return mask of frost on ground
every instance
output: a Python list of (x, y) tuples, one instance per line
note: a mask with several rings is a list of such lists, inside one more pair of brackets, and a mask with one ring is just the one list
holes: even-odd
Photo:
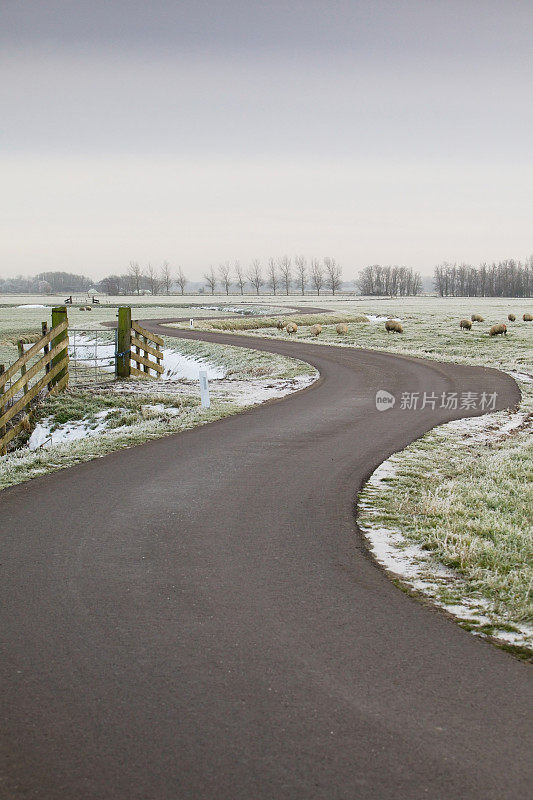
[[(531, 610), (531, 588), (533, 584), (531, 553), (533, 538), (527, 511), (532, 498), (522, 497), (515, 520), (506, 511), (505, 502), (517, 504), (513, 487), (501, 488), (498, 497), (484, 474), (499, 468), (513, 472), (513, 463), (504, 447), (514, 435), (517, 439), (516, 456), (520, 458), (520, 438), (531, 436), (531, 414), (506, 412), (450, 422), (431, 432), (399, 454), (394, 455), (377, 468), (365, 486), (358, 501), (358, 522), (369, 547), (378, 563), (410, 589), (426, 597), (455, 617), (461, 625), (477, 635), (491, 638), (530, 653), (533, 649), (533, 628)], [(466, 492), (460, 482), (448, 492), (442, 490), (441, 482), (449, 480), (432, 456), (433, 451), (444, 446), (466, 461), (466, 471), (472, 468), (472, 489)], [(509, 526), (507, 542), (499, 533), (500, 522)], [(475, 490), (479, 480), (485, 485), (485, 496)], [(423, 449), (429, 457), (420, 465)], [(423, 479), (419, 473), (425, 471), (433, 473)], [(514, 475), (515, 484), (520, 485), (520, 476)], [(488, 460), (484, 466), (484, 450), (488, 452)], [(514, 526), (522, 529), (521, 537)]]

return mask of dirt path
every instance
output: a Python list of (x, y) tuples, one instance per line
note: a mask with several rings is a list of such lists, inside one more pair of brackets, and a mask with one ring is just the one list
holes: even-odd
[(368, 558), (353, 518), (353, 499), (365, 479), (380, 462), (435, 425), (462, 415), (441, 409), (376, 411), (375, 392), (498, 392), (498, 409), (516, 404), (520, 396), (514, 381), (498, 371), (400, 357), (378, 352), (176, 329), (148, 320), (142, 323), (158, 333), (249, 347), (302, 358), (320, 369), (321, 379), (305, 391), (219, 422), (123, 451), (1, 492), (3, 648), (1, 664), (3, 780), (0, 797), (48, 800), (312, 800), (369, 800), (431, 798), (525, 798), (530, 790), (530, 667), (461, 630), (451, 620), (400, 592)]

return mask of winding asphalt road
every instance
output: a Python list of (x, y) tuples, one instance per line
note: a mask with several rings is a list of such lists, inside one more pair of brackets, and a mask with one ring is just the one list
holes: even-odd
[(531, 667), (461, 630), (451, 619), (400, 592), (368, 557), (354, 520), (354, 496), (378, 463), (437, 424), (461, 415), (440, 410), (377, 412), (374, 401), (377, 389), (399, 392), (497, 391), (499, 409), (518, 403), (517, 384), (497, 371), (410, 359), (371, 351), (171, 329), (146, 321), (155, 331), (297, 356), (318, 367), (322, 379), (303, 392), (213, 424), (116, 453), (1, 492), (3, 642), (1, 664), (2, 740), (1, 797), (47, 800), (341, 800), (441, 798), (526, 798), (531, 793)]

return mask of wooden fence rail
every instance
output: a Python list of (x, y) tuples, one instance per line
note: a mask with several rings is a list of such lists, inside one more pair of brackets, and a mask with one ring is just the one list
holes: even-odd
[[(45, 322), (42, 327), (43, 336), (25, 352), (22, 342), (18, 343), (19, 357), (17, 361), (6, 369), (0, 364), (0, 455), (5, 455), (9, 442), (28, 425), (28, 414), (32, 403), (44, 389), (48, 393), (60, 391), (68, 385), (68, 322), (65, 307), (53, 308), (52, 317), (53, 326), (49, 331)], [(38, 359), (28, 367), (28, 364), (34, 357)], [(13, 419), (22, 412), (22, 417), (17, 420)], [(30, 385), (33, 378), (38, 379)], [(38, 378), (40, 372), (45, 373)], [(16, 377), (19, 372), (21, 377)]]
[(164, 343), (161, 337), (145, 329), (138, 322), (131, 320), (131, 307), (120, 307), (118, 315), (117, 362), (117, 376), (126, 378), (130, 376), (151, 377), (150, 371), (155, 372), (157, 377), (164, 373), (162, 347)]
[[(164, 371), (162, 364), (163, 356), (161, 349), (164, 343), (162, 338), (146, 330), (135, 321), (131, 322), (131, 334), (130, 341), (131, 345), (130, 362), (134, 362), (142, 366), (142, 370), (138, 367), (131, 364), (130, 369), (130, 374), (135, 375), (140, 375), (146, 377), (150, 370), (156, 372), (158, 378)], [(150, 354), (155, 357), (155, 361), (149, 358)], [(148, 342), (154, 343), (155, 347), (148, 344)], [(142, 349), (143, 356), (140, 355)]]

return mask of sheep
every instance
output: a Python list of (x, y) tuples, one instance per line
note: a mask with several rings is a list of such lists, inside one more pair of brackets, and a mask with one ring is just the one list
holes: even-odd
[(484, 320), (484, 318), (479, 314), (472, 314), (471, 316), (471, 320), (474, 322), (483, 322)]
[(322, 326), (319, 324), (314, 324), (310, 329), (310, 333), (315, 336), (321, 335), (320, 334), (322, 330)]
[(387, 320), (385, 323), (385, 331), (390, 332), (403, 333), (403, 329), (401, 324), (395, 320)]
[(507, 331), (507, 327), (504, 323), (500, 323), (492, 326), (489, 331), (489, 336), (503, 335), (501, 334), (506, 335)]
[(343, 323), (339, 323), (336, 327), (336, 331), (338, 335), (346, 335), (348, 332), (348, 327), (347, 325)]
[(282, 320), (278, 320), (276, 324), (276, 328), (280, 331), (284, 329), (285, 325), (283, 321)]
[(472, 326), (472, 322), (470, 320), (466, 319), (462, 319), (460, 322), (460, 328), (466, 330), (471, 330)]
[(530, 313), (524, 313), (523, 316), (523, 321), (533, 321), (533, 315)]
[(85, 306), (80, 306), (79, 309), (79, 311), (85, 311)]
[(516, 318), (515, 314), (511, 313), (509, 313), (508, 317), (508, 321), (514, 322), (516, 319)]
[(293, 322), (289, 322), (286, 326), (286, 330), (289, 335), (294, 334), (297, 330), (297, 325)]
[(90, 306), (86, 306), (85, 309), (87, 311), (92, 311), (92, 307)]

